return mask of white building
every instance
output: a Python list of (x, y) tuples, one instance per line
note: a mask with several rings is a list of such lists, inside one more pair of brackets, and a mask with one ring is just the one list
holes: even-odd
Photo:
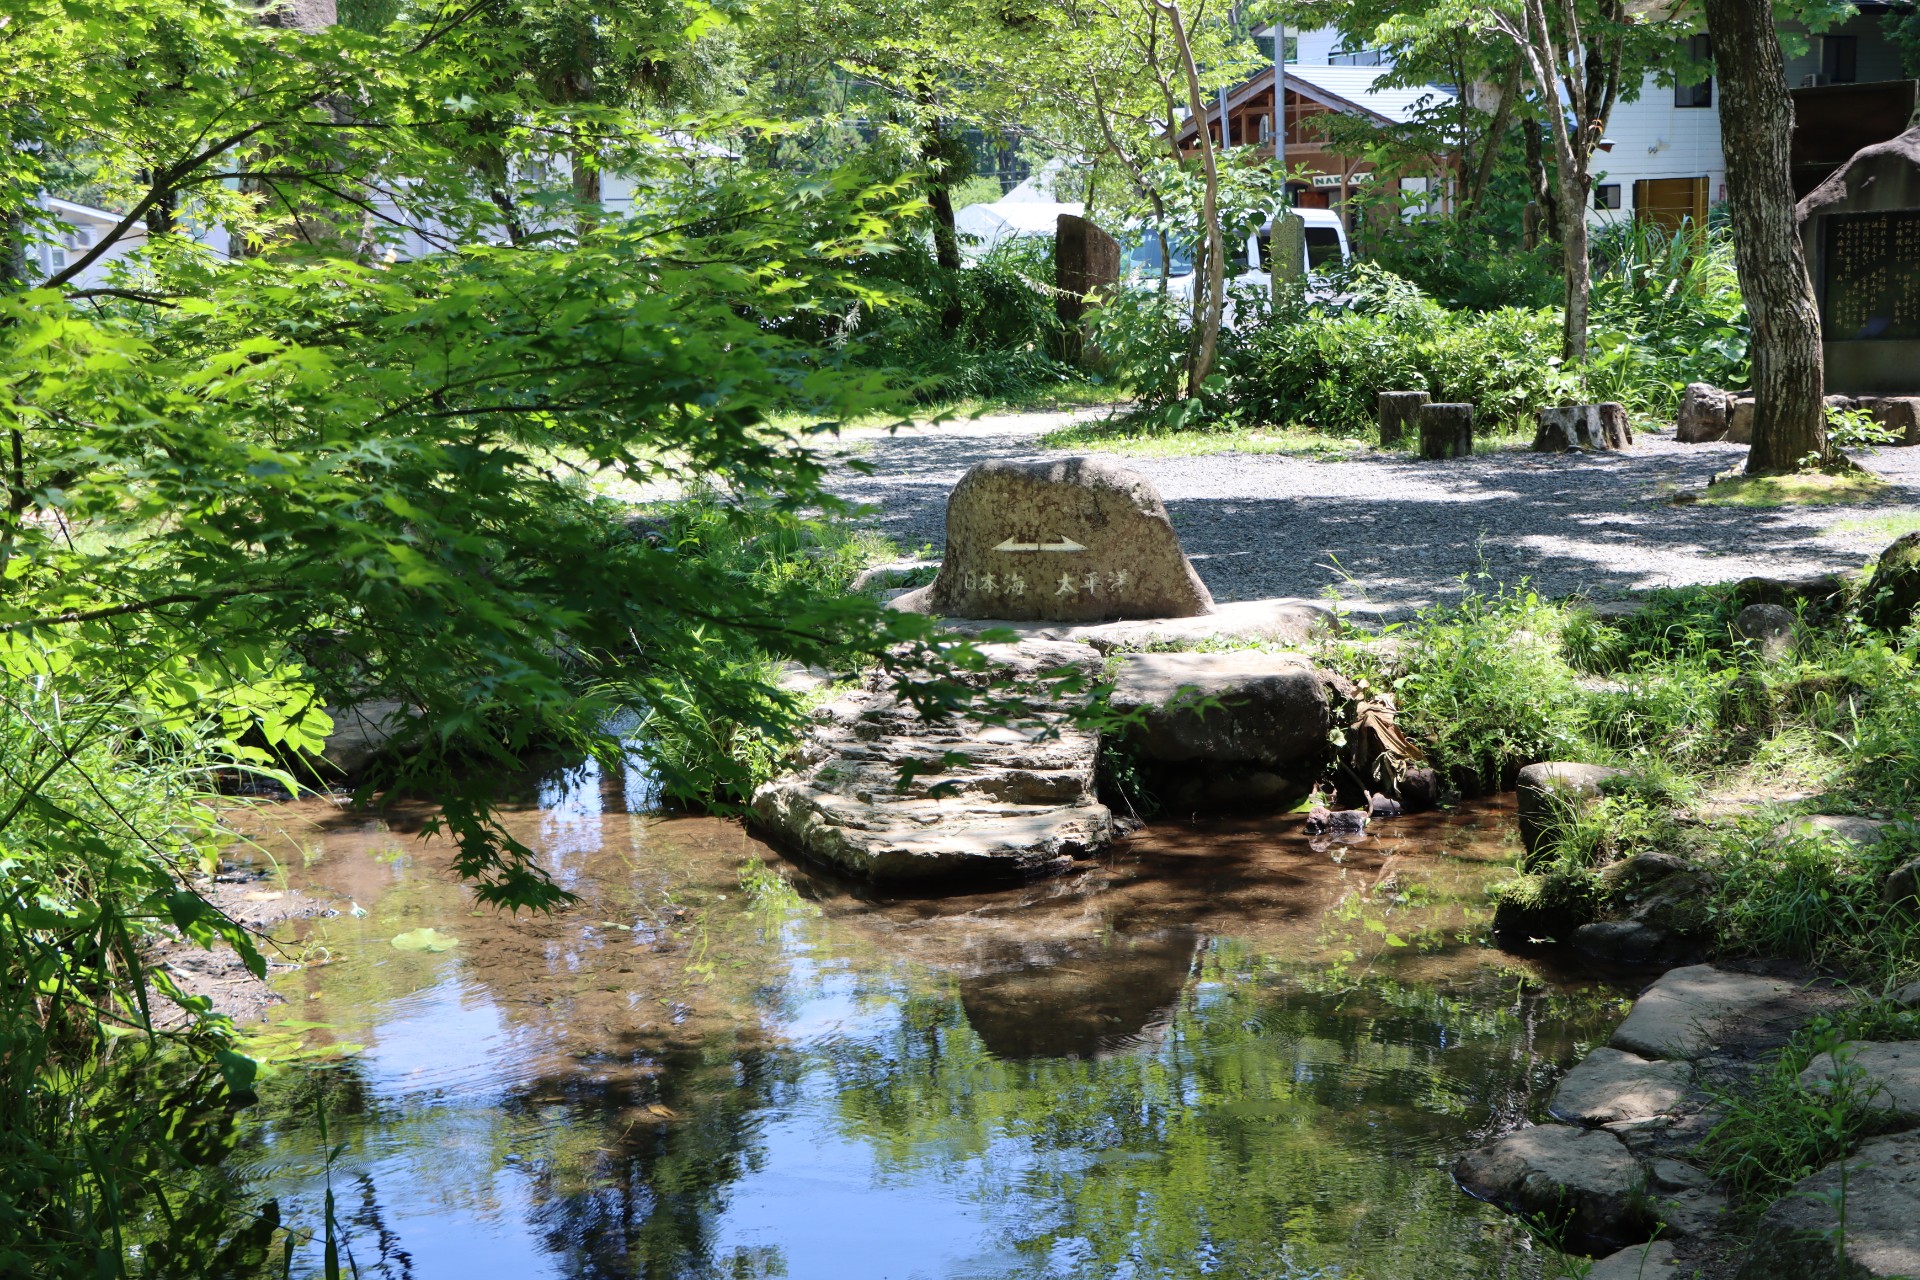
[[(1710, 207), (1726, 198), (1725, 166), (1718, 109), (1718, 85), (1711, 76), (1693, 85), (1662, 85), (1658, 76), (1647, 75), (1635, 100), (1617, 104), (1606, 127), (1604, 151), (1595, 158), (1591, 222), (1600, 223), (1640, 216), (1671, 224), (1684, 216), (1704, 221)], [(1797, 89), (1905, 81), (1900, 55), (1881, 31), (1883, 14), (1897, 5), (1866, 2), (1855, 16), (1818, 37), (1797, 33), (1806, 50), (1787, 60), (1789, 85)], [(1391, 65), (1379, 50), (1345, 50), (1339, 32), (1325, 29), (1288, 35), (1289, 64), (1347, 66)], [(1709, 59), (1712, 45), (1704, 34), (1687, 38), (1688, 51), (1699, 61)], [(1890, 136), (1905, 124), (1893, 121), (1879, 136)]]

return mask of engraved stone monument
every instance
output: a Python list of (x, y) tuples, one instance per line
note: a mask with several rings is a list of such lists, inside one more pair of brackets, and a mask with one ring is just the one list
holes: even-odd
[(1827, 392), (1851, 395), (1901, 395), (1920, 391), (1920, 127), (1861, 150), (1804, 199), (1797, 209), (1803, 241), (1820, 308)]
[(1103, 460), (1077, 457), (1037, 462), (992, 461), (976, 465), (963, 476), (948, 498), (946, 552), (935, 582), (892, 602), (895, 608), (954, 617), (1087, 623), (1113, 620), (1193, 617), (1213, 612), (1212, 597), (1184, 555), (1161, 498), (1143, 475)]

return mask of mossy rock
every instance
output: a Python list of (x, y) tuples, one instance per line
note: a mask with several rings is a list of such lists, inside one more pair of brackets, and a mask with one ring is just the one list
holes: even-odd
[(1903, 535), (1883, 551), (1867, 588), (1865, 616), (1870, 625), (1891, 631), (1905, 625), (1920, 602), (1920, 531)]

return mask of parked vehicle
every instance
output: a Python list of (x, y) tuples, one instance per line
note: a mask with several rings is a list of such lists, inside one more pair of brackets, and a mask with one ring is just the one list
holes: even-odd
[[(1161, 229), (1138, 224), (1120, 236), (1126, 249), (1122, 264), (1123, 280), (1129, 288), (1158, 288), (1163, 265), (1168, 272), (1168, 293), (1189, 301), (1194, 297), (1196, 277), (1192, 242), (1176, 243), (1164, 250)], [(1304, 223), (1303, 267), (1310, 291), (1322, 287), (1317, 280), (1325, 268), (1351, 262), (1352, 253), (1340, 214), (1322, 209), (1293, 209)], [(1272, 221), (1229, 244), (1226, 270), (1229, 298), (1223, 323), (1232, 326), (1232, 294), (1251, 290), (1263, 293), (1271, 288), (1271, 257)]]

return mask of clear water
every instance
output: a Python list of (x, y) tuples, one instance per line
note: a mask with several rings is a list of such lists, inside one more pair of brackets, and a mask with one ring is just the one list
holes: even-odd
[[(1511, 814), (1495, 806), (1402, 820), (1354, 847), (1310, 845), (1294, 817), (1160, 826), (1081, 874), (991, 895), (890, 902), (793, 866), (728, 822), (629, 814), (629, 782), (588, 766), (544, 779), (510, 824), (581, 901), (557, 915), (514, 919), (478, 909), (448, 873), (446, 845), (414, 836), (425, 809), (375, 821), (319, 804), (283, 806), (267, 843), (291, 884), (341, 900), (342, 915), (309, 923), (309, 966), (281, 979), (283, 1040), (361, 1046), (336, 1068), (281, 1071), (266, 1087), (232, 1177), (314, 1224), (327, 1182), (361, 1277), (968, 1277), (1520, 1277), (1545, 1275), (1548, 1258), (1512, 1221), (1456, 1190), (1449, 1159), (1487, 1131), (1538, 1111), (1550, 1081), (1624, 1014), (1619, 988), (1489, 946), (1485, 886), (1511, 866)], [(446, 951), (402, 951), (390, 939), (425, 927)]]

